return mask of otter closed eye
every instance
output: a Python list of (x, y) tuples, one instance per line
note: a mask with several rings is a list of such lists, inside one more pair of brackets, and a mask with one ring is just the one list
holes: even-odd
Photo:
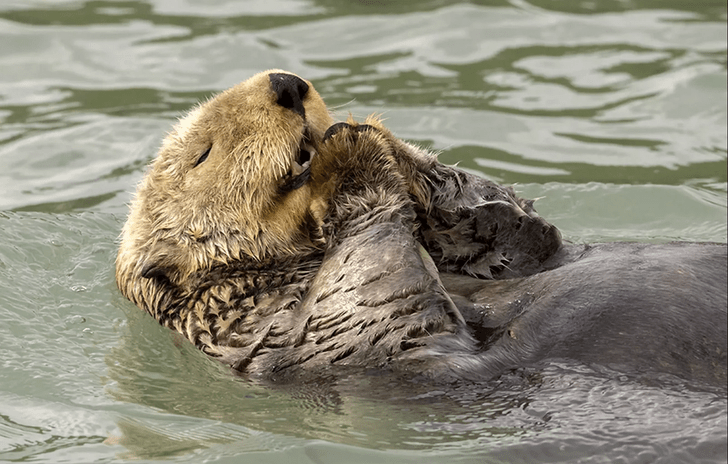
[(193, 166), (193, 168), (197, 167), (198, 166), (207, 159), (211, 151), (212, 147), (211, 145), (207, 150), (205, 150), (197, 160)]

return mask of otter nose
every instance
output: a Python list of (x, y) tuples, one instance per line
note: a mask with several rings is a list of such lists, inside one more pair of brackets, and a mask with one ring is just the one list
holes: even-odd
[(269, 76), (272, 90), (277, 94), (277, 104), (284, 107), (292, 110), (305, 118), (305, 109), (303, 105), (303, 99), (308, 91), (309, 86), (305, 81), (294, 75), (282, 73), (271, 73)]

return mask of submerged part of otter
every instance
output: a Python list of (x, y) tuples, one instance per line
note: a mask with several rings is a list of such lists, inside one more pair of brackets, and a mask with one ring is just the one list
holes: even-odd
[(251, 377), (289, 379), (350, 367), (383, 369), (439, 381), (466, 380), (481, 381), (546, 358), (568, 358), (617, 366), (623, 369), (664, 373), (725, 385), (726, 372), (726, 246), (717, 244), (627, 244), (576, 246), (562, 244), (558, 230), (536, 214), (530, 201), (519, 199), (512, 190), (460, 170), (439, 164), (433, 156), (396, 138), (376, 120), (335, 124), (311, 84), (289, 73), (272, 71), (258, 75), (203, 104), (183, 120), (166, 140), (139, 189), (123, 232), (117, 263), (117, 280), (122, 293), (166, 326), (183, 334), (203, 351)]

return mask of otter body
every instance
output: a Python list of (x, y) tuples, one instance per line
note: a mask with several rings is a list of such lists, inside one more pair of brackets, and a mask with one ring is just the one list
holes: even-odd
[(446, 287), (480, 340), (489, 348), (482, 353), (486, 363), (509, 368), (547, 358), (563, 358), (604, 365), (628, 373), (666, 373), (725, 387), (726, 377), (726, 271), (726, 246), (719, 244), (674, 243), (667, 244), (610, 243), (583, 246), (567, 245), (546, 265), (554, 269), (523, 278), (493, 281), (472, 280), (458, 275), (442, 276)]
[(726, 382), (726, 244), (605, 244), (578, 246), (563, 243), (557, 229), (535, 213), (532, 202), (518, 198), (512, 190), (437, 162), (433, 156), (394, 137), (376, 120), (335, 124), (310, 83), (283, 71), (270, 71), (256, 76), (195, 109), (168, 137), (139, 189), (123, 234), (117, 262), (117, 279), (121, 292), (164, 325), (180, 332), (205, 352), (250, 377), (294, 380), (347, 367), (380, 369), (444, 382), (489, 380), (510, 369), (553, 358), (566, 358), (633, 371), (664, 373), (719, 385)]

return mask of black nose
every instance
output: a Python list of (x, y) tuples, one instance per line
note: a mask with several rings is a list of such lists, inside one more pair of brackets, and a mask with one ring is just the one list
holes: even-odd
[(277, 104), (294, 111), (305, 118), (305, 109), (303, 105), (303, 99), (308, 91), (309, 85), (304, 81), (295, 75), (282, 73), (271, 73), (269, 77), (273, 91), (277, 94)]

